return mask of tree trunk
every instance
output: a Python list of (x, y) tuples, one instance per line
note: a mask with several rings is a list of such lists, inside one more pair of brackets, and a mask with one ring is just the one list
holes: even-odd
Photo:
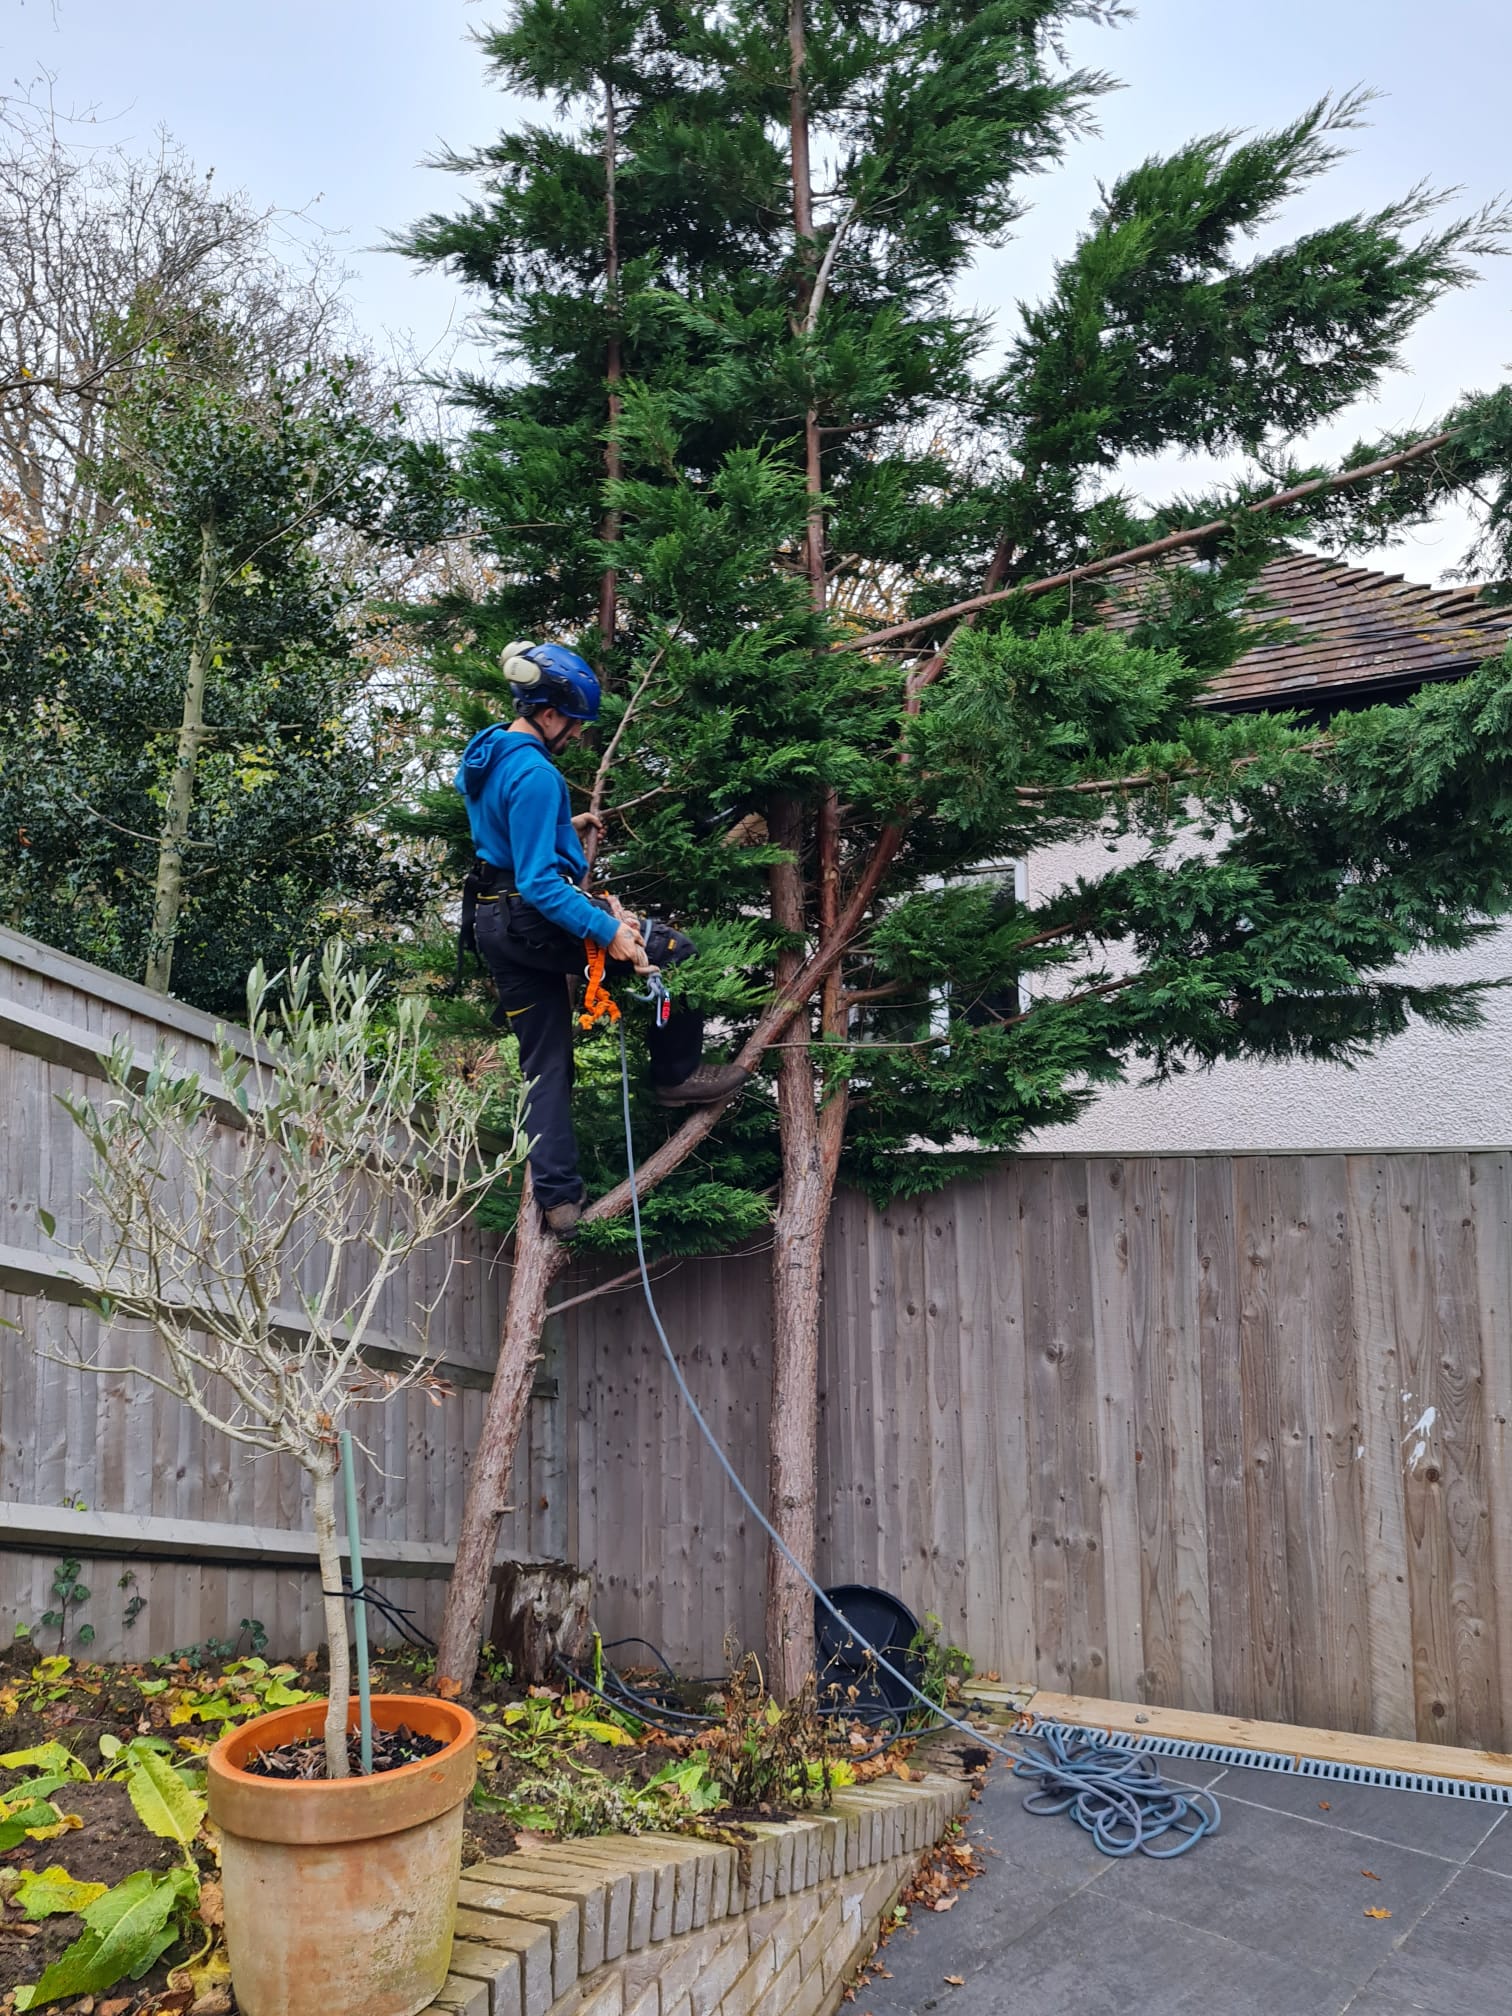
[[(617, 429), (623, 403), (616, 389), (623, 376), (621, 335), (619, 327), (619, 260), (617, 206), (617, 154), (616, 111), (612, 82), (606, 80), (604, 89), (605, 129), (604, 149), (606, 224), (605, 297), (607, 312), (612, 319), (606, 359), (606, 376), (608, 384), (608, 429), (605, 454), (606, 482), (615, 483), (623, 471)], [(598, 624), (603, 651), (607, 654), (614, 642), (617, 623), (617, 571), (611, 566), (602, 571)], [(607, 543), (620, 539), (620, 513), (611, 505), (602, 522), (599, 535)]]
[[(816, 1548), (818, 1362), (823, 1252), (845, 1118), (843, 1089), (820, 1106), (817, 1072), (800, 1038), (810, 1027), (806, 1014), (795, 1025), (777, 1073), (782, 1161), (781, 1195), (775, 1223), (772, 1273), (773, 1357), (769, 1469), (769, 1519), (794, 1559), (812, 1575)], [(790, 132), (794, 229), (805, 271), (795, 328), (812, 337), (818, 309), (809, 123), (805, 78), (806, 36), (804, 0), (789, 0)], [(781, 1700), (791, 1699), (813, 1669), (813, 1599), (807, 1583), (775, 1546), (769, 1546), (765, 1632), (769, 1685)], [(803, 820), (790, 801), (774, 808), (769, 824), (772, 840), (793, 850), (794, 861), (772, 869), (772, 917), (797, 943), (778, 959), (778, 986), (790, 985), (801, 965), (808, 914), (802, 867)], [(817, 412), (811, 405), (805, 415), (805, 477), (809, 500), (805, 557), (813, 608), (822, 612), (827, 604), (826, 540), (822, 507), (822, 440)], [(819, 941), (832, 939), (839, 916), (839, 815), (833, 791), (821, 800), (816, 830)], [(819, 1027), (827, 1035), (843, 1034), (839, 961), (824, 982)]]
[[(818, 1350), (824, 1242), (844, 1127), (843, 1093), (834, 1094), (821, 1110), (817, 1072), (806, 1046), (811, 1018), (805, 1013), (794, 1022), (776, 1074), (783, 1176), (774, 1232), (772, 1284), (773, 1360), (769, 1447), (769, 1520), (796, 1561), (813, 1573), (816, 1535)], [(791, 1699), (813, 1668), (813, 1604), (808, 1585), (775, 1546), (769, 1545), (765, 1630), (768, 1684), (781, 1700)], [(806, 894), (801, 861), (804, 821), (796, 801), (782, 798), (770, 807), (769, 828), (773, 843), (788, 850), (792, 858), (769, 871), (773, 921), (795, 941), (778, 956), (778, 988), (791, 984), (803, 958)], [(822, 812), (820, 820), (821, 912), (833, 930), (835, 889), (824, 884), (825, 840), (835, 830)]]
[[(773, 1353), (768, 1517), (793, 1557), (812, 1574), (816, 1555), (817, 1407), (823, 1256), (838, 1155), (829, 1151), (833, 1127), (823, 1124), (816, 1103), (816, 1073), (804, 1049), (785, 1051), (779, 1074), (783, 1156), (782, 1196), (775, 1223), (772, 1271)], [(774, 1546), (769, 1546), (765, 1633), (769, 1687), (782, 1700), (792, 1699), (814, 1667), (814, 1606), (810, 1588)], [(792, 1125), (790, 1116), (801, 1108), (807, 1121)]]
[(333, 1451), (312, 1473), (314, 1488), (314, 1525), (320, 1572), (329, 1660), (329, 1691), (324, 1733), (328, 1777), (343, 1778), (349, 1774), (347, 1731), (350, 1702), (350, 1659), (346, 1603), (342, 1590), (343, 1571), (336, 1529), (335, 1478), (335, 1456)]
[(487, 1599), (514, 1454), (525, 1417), (550, 1286), (567, 1263), (567, 1248), (545, 1231), (536, 1208), (527, 1171), (521, 1201), (508, 1303), (496, 1366), (479, 1441), (472, 1458), (438, 1654), (438, 1691), (452, 1698), (467, 1690), (475, 1676)]
[(197, 756), (202, 734), (216, 559), (213, 521), (206, 519), (201, 528), (201, 550), (196, 619), (191, 645), (176, 756), (159, 848), (153, 912), (144, 985), (163, 995), (168, 992), (182, 897), (184, 852), (192, 813)]

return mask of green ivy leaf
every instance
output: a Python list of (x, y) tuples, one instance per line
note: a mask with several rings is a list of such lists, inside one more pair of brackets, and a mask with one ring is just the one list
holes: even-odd
[(142, 1752), (132, 1758), (127, 1775), (127, 1790), (133, 1806), (144, 1825), (154, 1834), (186, 1847), (196, 1836), (207, 1812), (205, 1798), (191, 1790), (168, 1763), (155, 1752)]

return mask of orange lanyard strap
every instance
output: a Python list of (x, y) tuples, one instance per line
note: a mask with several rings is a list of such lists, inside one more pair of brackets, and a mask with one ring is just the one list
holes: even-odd
[(620, 1021), (620, 1011), (604, 984), (606, 953), (603, 947), (590, 941), (584, 941), (587, 955), (585, 993), (582, 1013), (578, 1016), (579, 1026), (584, 1030), (591, 1030), (602, 1020), (612, 1024)]

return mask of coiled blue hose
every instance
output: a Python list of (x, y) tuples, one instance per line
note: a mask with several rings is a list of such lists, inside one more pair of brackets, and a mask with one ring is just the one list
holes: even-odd
[(1154, 1758), (1113, 1737), (1042, 1723), (1029, 1734), (1013, 1767), (1015, 1776), (1035, 1779), (1037, 1786), (1024, 1797), (1024, 1809), (1034, 1815), (1069, 1814), (1106, 1856), (1123, 1857), (1139, 1852), (1154, 1859), (1173, 1859), (1189, 1851), (1205, 1836), (1219, 1832), (1222, 1811), (1211, 1793), (1178, 1789), (1162, 1780)]

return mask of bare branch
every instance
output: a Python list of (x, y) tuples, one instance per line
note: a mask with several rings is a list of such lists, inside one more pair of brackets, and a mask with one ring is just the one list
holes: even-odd
[[(1035, 597), (1069, 585), (1157, 559), (1169, 553), (1224, 534), (1232, 520), (1222, 519), (1174, 533), (1125, 551), (1030, 583), (993, 590), (915, 619), (838, 642), (832, 649), (847, 652), (884, 646), (942, 623), (971, 615), (1011, 597)], [(1446, 431), (1372, 462), (1314, 479), (1243, 508), (1235, 518), (1261, 516), (1310, 497), (1344, 488), (1418, 461), (1447, 445), (1455, 437)]]

